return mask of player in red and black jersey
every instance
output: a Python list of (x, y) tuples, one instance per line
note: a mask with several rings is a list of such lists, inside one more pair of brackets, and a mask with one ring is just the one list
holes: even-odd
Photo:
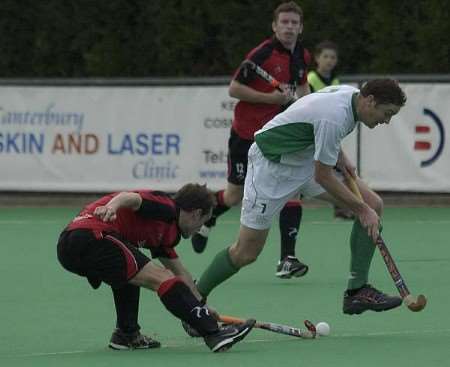
[[(310, 54), (302, 45), (299, 39), (303, 29), (303, 13), (300, 7), (294, 2), (280, 4), (275, 10), (272, 26), (274, 34), (272, 38), (266, 40), (249, 52), (246, 58), (252, 61), (280, 82), (283, 91), (280, 91), (254, 74), (247, 72), (240, 67), (236, 72), (230, 85), (229, 92), (230, 96), (239, 99), (234, 111), (234, 118), (228, 144), (228, 183), (226, 189), (216, 192), (216, 198), (217, 204), (213, 211), (212, 217), (191, 239), (195, 252), (203, 252), (206, 246), (210, 228), (214, 226), (217, 218), (231, 207), (239, 204), (242, 200), (244, 183), (247, 170), (247, 153), (253, 141), (254, 133), (281, 111), (291, 102), (296, 99), (310, 93), (307, 77), (307, 66), (310, 61)], [(297, 259), (295, 255), (295, 246), (302, 215), (302, 208), (299, 200), (294, 200), (287, 203), (281, 212), (279, 216), (281, 240), (281, 249), (280, 260), (277, 266), (276, 275), (281, 278), (289, 278), (306, 274), (308, 267)]]
[[(147, 348), (159, 347), (160, 343), (140, 333), (138, 318), (140, 286), (157, 292), (164, 306), (174, 315), (195, 329), (204, 339), (209, 348), (215, 352), (225, 350), (244, 338), (254, 325), (254, 319), (241, 326), (236, 327), (230, 326), (220, 327), (209, 309), (202, 300), (190, 274), (178, 257), (174, 249), (182, 237), (187, 238), (197, 231), (211, 216), (214, 198), (204, 185), (186, 184), (172, 198), (165, 193), (156, 191), (141, 191), (116, 193), (105, 196), (87, 205), (68, 225), (61, 234), (57, 246), (58, 259), (65, 269), (86, 278), (95, 290), (103, 282), (111, 286), (117, 315), (116, 328), (112, 335), (109, 346), (114, 349)], [(153, 257), (158, 258), (163, 267), (156, 264), (141, 252), (139, 248), (149, 249)]]

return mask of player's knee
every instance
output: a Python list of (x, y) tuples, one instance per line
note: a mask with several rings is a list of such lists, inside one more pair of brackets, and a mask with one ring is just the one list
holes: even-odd
[(227, 187), (224, 191), (223, 194), (223, 198), (225, 205), (231, 207), (239, 205), (241, 203), (243, 196), (243, 186), (229, 183)]
[(229, 206), (233, 207), (239, 205), (242, 201), (242, 196), (234, 196), (232, 200), (230, 200), (230, 204)]
[(243, 267), (252, 263), (255, 262), (261, 252), (263, 244), (257, 243), (253, 243), (250, 241), (244, 241), (240, 239), (238, 242), (231, 246), (230, 251), (230, 255), (232, 259), (233, 264), (239, 268)]
[(158, 286), (162, 283), (166, 281), (175, 277), (175, 276), (170, 270), (166, 269), (161, 269), (161, 270), (157, 277), (157, 281), (159, 282)]
[(149, 263), (141, 269), (131, 281), (130, 283), (150, 289), (155, 291), (159, 288), (162, 283), (174, 277), (174, 274), (170, 270), (160, 267), (156, 267)]
[(238, 205), (242, 202), (243, 194), (238, 192), (230, 192), (232, 193), (228, 193), (228, 195), (224, 196), (224, 200), (226, 205), (230, 207), (233, 207)]
[(241, 267), (244, 266), (248, 265), (254, 262), (255, 262), (258, 257), (258, 254), (254, 253), (245, 253), (240, 257)]

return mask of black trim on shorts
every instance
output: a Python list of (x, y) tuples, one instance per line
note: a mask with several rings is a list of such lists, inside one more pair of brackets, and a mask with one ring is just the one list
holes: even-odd
[(228, 142), (228, 182), (237, 185), (244, 185), (248, 162), (248, 152), (253, 142), (253, 140), (244, 139), (239, 136), (234, 129), (230, 129), (230, 136)]

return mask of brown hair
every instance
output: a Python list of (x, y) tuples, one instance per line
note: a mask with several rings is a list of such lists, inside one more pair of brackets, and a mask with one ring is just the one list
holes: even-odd
[(303, 23), (303, 12), (300, 6), (293, 1), (289, 1), (291, 2), (286, 2), (282, 3), (274, 10), (273, 17), (273, 22), (277, 22), (279, 14), (283, 12), (292, 12), (298, 14), (300, 17), (300, 22)]
[(376, 79), (366, 82), (360, 90), (361, 95), (366, 96), (373, 95), (375, 100), (377, 104), (393, 104), (402, 107), (406, 102), (407, 97), (396, 81), (392, 79)]
[(315, 46), (314, 54), (317, 58), (325, 49), (329, 49), (334, 50), (338, 55), (338, 49), (337, 44), (333, 42), (328, 40), (325, 40), (319, 43)]
[(214, 197), (212, 192), (204, 185), (189, 183), (180, 188), (174, 196), (173, 198), (176, 204), (179, 208), (188, 212), (197, 209), (201, 209), (203, 215), (208, 214), (214, 206)]

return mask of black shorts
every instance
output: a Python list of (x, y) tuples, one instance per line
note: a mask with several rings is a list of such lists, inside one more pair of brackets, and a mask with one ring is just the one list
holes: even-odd
[(77, 229), (69, 231), (63, 231), (60, 236), (57, 247), (58, 260), (66, 270), (87, 278), (92, 287), (96, 289), (100, 286), (101, 282), (105, 282), (113, 287), (120, 287), (124, 285), (138, 273), (150, 260), (150, 259), (139, 251), (139, 249), (121, 238), (115, 234), (104, 234), (98, 239), (91, 230), (85, 229)]
[(232, 128), (230, 132), (230, 137), (228, 143), (228, 182), (237, 185), (244, 185), (248, 162), (248, 151), (254, 140), (249, 140), (239, 137), (235, 131)]

